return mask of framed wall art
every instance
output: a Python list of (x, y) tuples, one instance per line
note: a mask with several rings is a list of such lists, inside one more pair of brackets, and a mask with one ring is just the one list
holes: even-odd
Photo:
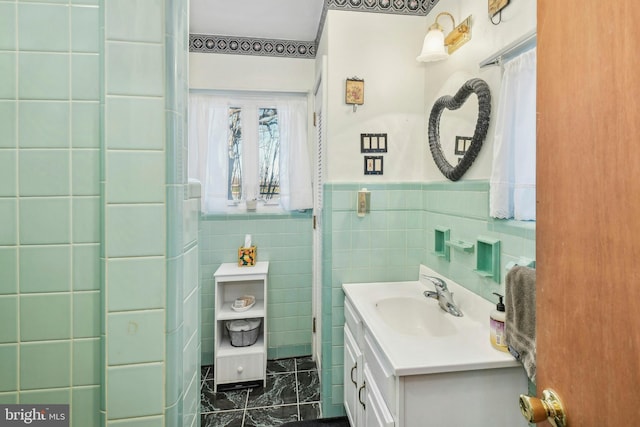
[(357, 77), (346, 78), (345, 93), (345, 103), (353, 106), (353, 111), (356, 112), (356, 105), (364, 105), (364, 80)]

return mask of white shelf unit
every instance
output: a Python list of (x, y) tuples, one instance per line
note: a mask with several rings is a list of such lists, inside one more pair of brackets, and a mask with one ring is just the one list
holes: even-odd
[[(218, 391), (218, 385), (261, 380), (266, 386), (267, 334), (267, 283), (269, 262), (257, 262), (253, 267), (240, 267), (234, 263), (223, 263), (214, 274), (215, 291), (214, 366), (214, 390)], [(231, 345), (229, 336), (224, 323), (230, 320), (261, 318), (262, 323), (257, 342), (251, 346), (241, 347), (235, 347)], [(248, 310), (241, 312), (234, 311), (231, 307), (235, 299), (244, 295), (253, 295), (256, 301), (255, 305)]]

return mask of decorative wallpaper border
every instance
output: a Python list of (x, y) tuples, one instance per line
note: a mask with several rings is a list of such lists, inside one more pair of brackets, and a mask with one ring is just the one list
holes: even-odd
[(189, 52), (199, 52), (264, 56), (286, 57), (293, 58), (314, 58), (316, 51), (316, 41), (295, 41), (271, 39), (253, 38), (215, 35), (189, 34)]
[(369, 12), (375, 12), (395, 14), (425, 15), (437, 4), (439, 0), (327, 0), (329, 9), (336, 9), (355, 10)]
[(425, 16), (440, 0), (326, 0), (323, 9), (316, 37), (314, 41), (301, 41), (239, 37), (219, 35), (189, 34), (189, 52), (195, 52), (248, 55), (314, 59), (328, 10), (344, 10), (393, 14), (416, 15)]

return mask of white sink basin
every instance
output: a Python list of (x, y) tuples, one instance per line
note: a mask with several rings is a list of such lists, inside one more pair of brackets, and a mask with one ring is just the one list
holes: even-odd
[(456, 317), (442, 310), (435, 299), (425, 297), (422, 292), (435, 289), (433, 284), (417, 281), (395, 282), (345, 283), (343, 287), (346, 298), (366, 326), (367, 331), (384, 353), (396, 375), (413, 375), (519, 366), (518, 362), (509, 354), (495, 349), (490, 345), (489, 314), (496, 306), (453, 281), (422, 265), (418, 276), (423, 275), (438, 277), (446, 281), (456, 304), (465, 316)]
[(457, 329), (454, 322), (458, 319), (453, 316), (441, 310), (436, 300), (423, 297), (422, 299), (410, 297), (392, 297), (380, 300), (375, 304), (376, 310), (381, 319), (391, 328), (396, 332), (407, 335), (422, 336), (430, 336), (434, 337), (447, 336), (457, 333)]

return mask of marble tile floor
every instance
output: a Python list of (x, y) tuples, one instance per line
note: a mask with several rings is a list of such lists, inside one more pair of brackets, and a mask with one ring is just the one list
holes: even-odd
[(320, 400), (320, 386), (318, 373), (315, 363), (310, 356), (285, 359), (269, 360), (267, 364), (267, 386), (213, 393), (213, 366), (202, 366), (201, 401), (201, 427), (276, 427), (292, 421), (317, 419), (321, 417)]

